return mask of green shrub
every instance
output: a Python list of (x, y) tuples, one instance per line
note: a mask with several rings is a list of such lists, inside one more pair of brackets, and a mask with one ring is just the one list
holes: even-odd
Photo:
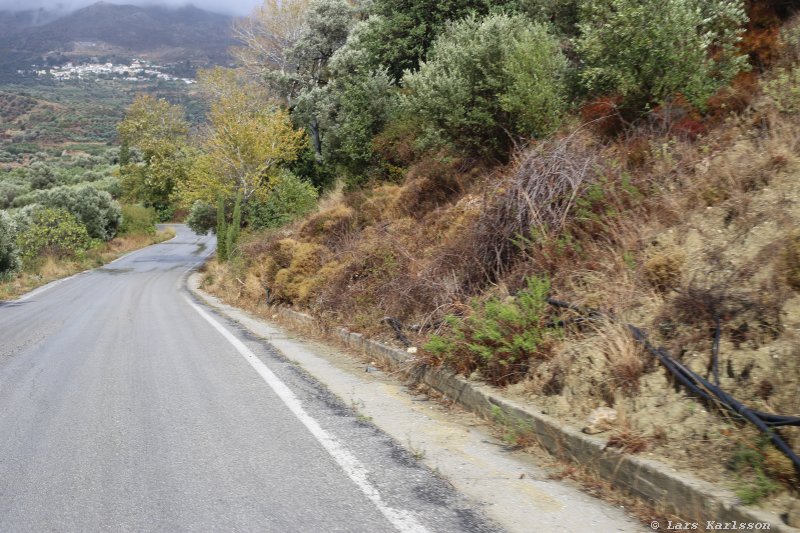
[(783, 62), (791, 64), (792, 63), (800, 62), (800, 18), (795, 14), (791, 19), (784, 24), (781, 28), (779, 36), (779, 44), (781, 48)]
[(121, 209), (122, 215), (122, 224), (121, 222), (119, 233), (123, 235), (136, 234), (155, 234), (156, 214), (155, 209), (136, 204), (124, 204)]
[(16, 240), (17, 238), (17, 229), (14, 221), (5, 211), (0, 211), (0, 280), (8, 279), (12, 275), (18, 270), (20, 265), (19, 258), (19, 252)]
[(18, 244), (24, 261), (29, 262), (39, 256), (44, 255), (52, 255), (58, 257), (65, 257), (78, 256), (90, 248), (92, 241), (85, 226), (79, 222), (75, 216), (63, 209), (46, 208), (36, 211), (33, 215), (30, 227), (18, 235)]
[(701, 109), (716, 90), (725, 85), (739, 72), (747, 67), (747, 57), (737, 54), (736, 47), (747, 19), (742, 0), (582, 0), (579, 12), (579, 35), (575, 45), (584, 66), (580, 76), (586, 90), (593, 94), (611, 94), (624, 98), (628, 105), (643, 109), (650, 104), (659, 104), (679, 94)]
[(424, 348), (460, 373), (468, 376), (477, 370), (485, 380), (497, 385), (504, 385), (518, 381), (526, 375), (532, 359), (544, 359), (547, 355), (544, 342), (558, 331), (547, 326), (547, 307), (546, 298), (549, 291), (549, 283), (546, 279), (529, 278), (527, 287), (514, 297), (503, 300), (493, 298), (482, 303), (473, 300), (470, 315), (465, 318), (449, 316), (445, 319), (449, 327), (445, 335), (433, 335)]
[(779, 111), (783, 113), (796, 113), (800, 112), (800, 68), (795, 68), (787, 69), (778, 69), (777, 75), (772, 79), (765, 82), (763, 86), (763, 90), (765, 95), (775, 107)]
[(404, 83), (410, 91), (405, 103), (408, 113), (418, 115), (423, 124), (422, 144), (432, 147), (444, 145), (492, 156), (503, 156), (512, 144), (510, 136), (539, 137), (552, 133), (558, 126), (566, 107), (566, 84), (567, 62), (556, 39), (547, 26), (532, 23), (523, 16), (499, 14), (480, 19), (471, 16), (450, 26), (436, 41), (429, 55), (429, 60), (421, 64), (419, 71), (405, 75)]
[(0, 181), (0, 209), (5, 209), (14, 205), (16, 198), (27, 194), (30, 190), (30, 186), (28, 183), (24, 183), (15, 179), (16, 180), (8, 180)]
[(19, 234), (27, 230), (33, 224), (33, 215), (45, 208), (39, 204), (29, 204), (15, 211), (12, 216), (14, 222), (16, 226), (17, 234)]
[(27, 199), (28, 203), (38, 203), (46, 207), (65, 209), (74, 215), (86, 228), (91, 237), (106, 241), (111, 239), (115, 236), (121, 222), (122, 214), (119, 204), (106, 191), (101, 191), (90, 185), (80, 185), (76, 186), (62, 186), (34, 193)]
[(119, 198), (123, 196), (123, 189), (119, 178), (115, 176), (105, 176), (92, 183), (93, 187), (101, 191), (104, 191), (110, 194), (112, 198)]
[(739, 442), (731, 460), (730, 465), (738, 478), (735, 492), (738, 498), (746, 505), (754, 505), (766, 497), (781, 490), (781, 486), (767, 474), (767, 466), (765, 462), (765, 456), (772, 445), (763, 437), (754, 442)]
[(58, 177), (53, 168), (40, 161), (31, 164), (27, 171), (28, 178), (32, 189), (46, 189), (55, 185), (58, 180)]
[(581, 0), (518, 0), (509, 3), (511, 7), (527, 16), (530, 19), (536, 21), (550, 21), (557, 29), (559, 34), (570, 36), (575, 35), (578, 16), (578, 7)]
[(216, 208), (212, 205), (197, 199), (191, 207), (187, 218), (185, 222), (189, 227), (193, 231), (199, 235), (205, 235), (210, 231), (216, 229)]
[(253, 199), (248, 207), (248, 221), (254, 229), (266, 228), (275, 228), (285, 225), (298, 219), (311, 212), (316, 207), (317, 190), (309, 183), (288, 172), (283, 172), (274, 178), (269, 195), (265, 200), (260, 202)]

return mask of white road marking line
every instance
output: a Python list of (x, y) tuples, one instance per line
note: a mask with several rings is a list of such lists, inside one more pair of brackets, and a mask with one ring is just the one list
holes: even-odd
[(68, 277), (55, 280), (37, 288), (29, 292), (18, 298), (16, 301), (24, 301), (29, 299), (40, 294), (61, 284), (72, 279), (82, 275), (90, 270), (86, 270), (81, 272), (74, 274)]
[(427, 528), (420, 524), (412, 512), (393, 508), (386, 504), (377, 488), (368, 479), (369, 472), (358, 459), (335, 438), (322, 428), (317, 421), (308, 414), (295, 394), (242, 342), (187, 297), (185, 297), (189, 305), (218, 331), (249, 363), (290, 410), (334, 459), (346, 474), (397, 530), (403, 533), (428, 533)]

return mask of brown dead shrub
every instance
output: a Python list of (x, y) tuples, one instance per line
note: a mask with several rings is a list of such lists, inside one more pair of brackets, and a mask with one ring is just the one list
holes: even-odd
[(367, 190), (351, 192), (347, 195), (345, 200), (347, 204), (357, 215), (357, 227), (364, 227), (385, 221), (389, 221), (397, 217), (400, 213), (396, 206), (397, 198), (399, 197), (401, 189), (398, 185), (390, 184), (386, 184)]
[(332, 250), (339, 250), (357, 228), (355, 211), (349, 207), (341, 204), (337, 204), (332, 207), (308, 217), (299, 229), (298, 234), (301, 239), (324, 245)]
[(644, 262), (642, 271), (645, 281), (659, 291), (664, 292), (671, 289), (679, 284), (685, 259), (685, 255), (681, 250), (671, 247), (664, 250), (660, 250), (652, 253)]
[(476, 179), (486, 172), (486, 168), (472, 160), (453, 158), (448, 158), (438, 155), (421, 160), (408, 170), (406, 180), (394, 205), (395, 209), (407, 215), (422, 218), (425, 214), (438, 208), (449, 204), (461, 196)]
[(485, 207), (459, 253), (475, 260), (462, 275), (468, 285), (478, 286), (501, 278), (520, 254), (525, 245), (560, 233), (573, 213), (579, 199), (598, 178), (599, 152), (589, 137), (576, 134), (567, 138), (542, 144), (519, 153), (506, 179), (499, 180), (485, 202)]
[(583, 123), (588, 125), (592, 130), (603, 136), (611, 137), (621, 132), (625, 129), (626, 122), (620, 109), (622, 99), (618, 97), (601, 97), (587, 103), (581, 108), (580, 113), (581, 119)]
[(633, 454), (646, 451), (650, 444), (650, 439), (638, 432), (630, 428), (624, 428), (610, 437), (606, 443), (605, 448), (615, 448), (620, 450), (621, 452)]
[(285, 265), (288, 259), (288, 265), (277, 271), (269, 288), (271, 299), (288, 303), (297, 304), (306, 303), (315, 291), (325, 279), (321, 274), (321, 270), (329, 258), (330, 253), (328, 249), (321, 245), (312, 243), (298, 242), (287, 239), (280, 241), (280, 257), (275, 260)]

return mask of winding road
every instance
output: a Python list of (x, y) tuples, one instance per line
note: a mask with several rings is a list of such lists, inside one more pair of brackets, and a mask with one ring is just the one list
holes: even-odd
[(15, 302), (0, 302), (0, 532), (188, 531), (361, 532), (402, 531), (493, 531), (497, 528), (445, 482), (418, 463), (397, 443), (368, 423), (264, 341), (256, 339), (193, 299), (184, 287), (185, 276), (213, 251), (213, 240), (178, 225), (175, 239), (138, 251), (104, 267), (49, 285)]

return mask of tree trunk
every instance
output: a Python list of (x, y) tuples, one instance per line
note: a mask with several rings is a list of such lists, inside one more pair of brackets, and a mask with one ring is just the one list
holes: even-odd
[(319, 129), (319, 122), (315, 117), (311, 122), (309, 129), (311, 133), (312, 140), (316, 158), (318, 162), (323, 160), (322, 153), (322, 144), (321, 137)]

